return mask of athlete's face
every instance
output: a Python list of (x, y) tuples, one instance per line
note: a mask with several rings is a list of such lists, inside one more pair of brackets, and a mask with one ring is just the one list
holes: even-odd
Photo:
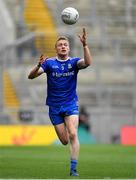
[(56, 51), (59, 57), (67, 57), (69, 55), (70, 47), (69, 46), (69, 42), (66, 40), (60, 40), (59, 41), (58, 40), (56, 44), (55, 48), (56, 46)]

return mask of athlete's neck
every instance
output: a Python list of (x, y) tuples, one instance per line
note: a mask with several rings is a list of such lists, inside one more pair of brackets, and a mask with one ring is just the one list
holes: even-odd
[(70, 57), (67, 55), (57, 55), (57, 59), (66, 60)]

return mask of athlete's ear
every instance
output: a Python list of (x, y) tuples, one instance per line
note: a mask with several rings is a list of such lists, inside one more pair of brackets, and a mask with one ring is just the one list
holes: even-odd
[(57, 54), (57, 49), (55, 45), (54, 49)]

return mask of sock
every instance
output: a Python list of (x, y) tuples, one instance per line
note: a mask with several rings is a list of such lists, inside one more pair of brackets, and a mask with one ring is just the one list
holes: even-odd
[(72, 170), (76, 170), (77, 162), (77, 160), (73, 159), (71, 159), (70, 168)]

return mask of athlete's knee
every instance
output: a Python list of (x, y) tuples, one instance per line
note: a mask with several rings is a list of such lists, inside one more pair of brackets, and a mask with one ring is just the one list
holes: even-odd
[(59, 137), (60, 140), (63, 145), (67, 145), (69, 141), (67, 137), (63, 138), (65, 137), (61, 138), (63, 137)]
[(75, 140), (77, 137), (77, 132), (70, 132), (69, 136), (71, 140)]
[(67, 139), (63, 139), (62, 141), (61, 139), (61, 142), (63, 145), (67, 145), (68, 144), (68, 140)]

